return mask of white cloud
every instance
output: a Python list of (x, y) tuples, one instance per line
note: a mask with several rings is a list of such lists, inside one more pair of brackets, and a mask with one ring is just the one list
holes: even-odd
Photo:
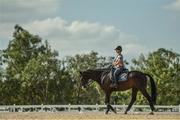
[(117, 45), (122, 45), (124, 49), (123, 53), (128, 56), (132, 56), (136, 55), (140, 52), (147, 51), (147, 48), (139, 43), (137, 37), (123, 32), (119, 29), (112, 25), (108, 25), (96, 22), (82, 21), (77, 20), (70, 22), (63, 19), (59, 17), (57, 17), (58, 13), (58, 9), (62, 0), (15, 0), (11, 1), (5, 0), (1, 0), (0, 3), (0, 49), (5, 48), (8, 41), (6, 40), (10, 40), (13, 32), (14, 25), (19, 24), (30, 32), (30, 33), (37, 34), (44, 39), (47, 39), (52, 47), (54, 49), (59, 51), (61, 57), (68, 55), (74, 55), (78, 53), (86, 53), (92, 50), (99, 52), (100, 55), (104, 55), (107, 56), (115, 54), (113, 50)]
[(0, 3), (0, 22), (21, 22), (30, 21), (41, 18), (42, 19), (43, 19), (47, 17), (53, 17), (57, 14), (59, 5), (59, 0), (14, 0), (10, 1), (6, 0), (1, 0)]
[(107, 55), (105, 56), (113, 55), (114, 51), (112, 50), (118, 45), (122, 45), (124, 49), (124, 54), (129, 55), (136, 55), (140, 52), (148, 51), (146, 47), (139, 44), (138, 40), (135, 36), (122, 32), (117, 28), (115, 26), (98, 23), (83, 21), (75, 21), (69, 22), (59, 17), (55, 17), (57, 18), (50, 18), (43, 20), (39, 20), (22, 25), (29, 31), (39, 35), (43, 37), (43, 39), (48, 39), (48, 40), (54, 49), (58, 50), (60, 54), (60, 56), (73, 55), (79, 53), (86, 53), (92, 50), (99, 52), (102, 55)]
[(4, 50), (5, 46), (11, 38), (13, 31), (14, 25), (17, 24), (25, 24), (25, 23), (33, 21), (37, 19), (45, 19), (48, 17), (53, 17), (57, 15), (58, 9), (62, 1), (63, 0), (10, 0), (12, 1), (6, 0), (0, 0), (0, 48)]
[(176, 11), (180, 11), (180, 0), (175, 0), (175, 1), (163, 7), (166, 8), (164, 9)]

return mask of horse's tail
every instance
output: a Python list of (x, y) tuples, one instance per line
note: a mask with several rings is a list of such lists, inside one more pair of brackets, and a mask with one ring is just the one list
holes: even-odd
[(148, 74), (145, 74), (150, 78), (151, 88), (151, 98), (154, 104), (156, 104), (157, 92), (156, 84), (155, 83), (153, 78)]

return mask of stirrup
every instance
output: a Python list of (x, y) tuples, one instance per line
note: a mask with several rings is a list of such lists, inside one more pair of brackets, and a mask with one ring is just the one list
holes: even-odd
[(110, 85), (111, 88), (117, 88), (118, 85), (116, 84), (118, 83), (114, 84), (116, 83)]

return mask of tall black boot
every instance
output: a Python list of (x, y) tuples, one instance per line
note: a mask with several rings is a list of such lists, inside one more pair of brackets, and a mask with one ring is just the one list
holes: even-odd
[(114, 80), (113, 80), (112, 84), (109, 86), (112, 88), (117, 88), (118, 84), (117, 83), (117, 79), (116, 79)]

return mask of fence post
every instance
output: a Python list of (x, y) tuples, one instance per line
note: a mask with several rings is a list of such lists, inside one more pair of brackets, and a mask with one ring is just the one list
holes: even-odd
[(131, 110), (129, 111), (134, 112), (135, 112), (135, 108), (137, 108), (137, 106), (132, 106)]
[(127, 105), (123, 104), (123, 113), (126, 109), (126, 106)]
[(43, 104), (41, 104), (41, 112), (43, 112)]
[(98, 111), (98, 104), (96, 102), (96, 111)]
[(71, 104), (69, 104), (68, 106), (68, 110), (70, 113), (71, 106), (70, 108)]
[(23, 112), (23, 110), (21, 106), (20, 108), (20, 112)]
[(15, 112), (15, 103), (13, 107), (13, 112)]

